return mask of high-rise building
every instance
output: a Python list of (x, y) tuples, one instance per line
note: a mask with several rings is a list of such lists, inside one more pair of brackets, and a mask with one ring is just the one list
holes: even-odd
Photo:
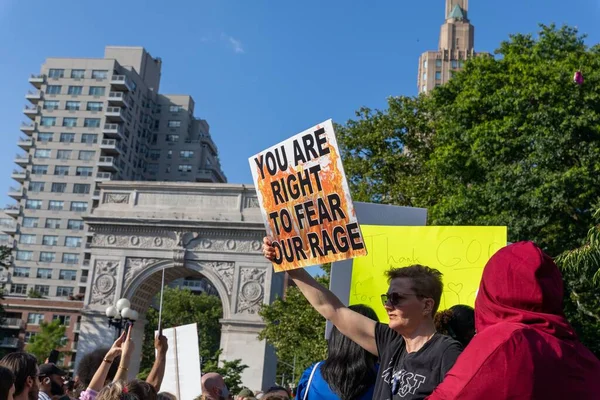
[[(81, 219), (82, 214), (89, 212), (100, 199), (99, 183), (108, 180), (157, 181), (227, 182), (221, 168), (215, 143), (211, 139), (208, 122), (194, 117), (194, 100), (188, 95), (164, 95), (159, 93), (162, 60), (153, 57), (141, 47), (111, 47), (106, 47), (104, 58), (48, 58), (41, 68), (41, 74), (32, 76), (28, 81), (37, 89), (28, 93), (25, 98), (32, 104), (22, 110), (30, 122), (22, 124), (21, 129), (25, 136), (18, 139), (18, 146), (24, 150), (14, 160), (21, 168), (13, 171), (12, 177), (20, 186), (9, 189), (9, 195), (19, 203), (4, 210), (1, 230), (12, 238), (6, 243), (13, 248), (13, 260), (8, 272), (0, 281), (6, 297), (5, 306), (12, 318), (27, 321), (26, 332), (33, 333), (28, 327), (48, 318), (65, 320), (68, 324), (75, 325), (77, 312), (81, 309), (88, 275), (91, 233)], [(74, 335), (74, 326), (67, 330)], [(74, 336), (66, 338), (76, 341)]]
[(428, 51), (422, 54), (419, 60), (418, 77), (417, 81), (419, 92), (426, 92), (449, 81), (455, 72), (462, 69), (466, 60), (477, 55), (474, 49), (474, 39), (475, 29), (468, 17), (468, 0), (446, 0), (445, 15), (445, 22), (441, 28), (438, 51)]

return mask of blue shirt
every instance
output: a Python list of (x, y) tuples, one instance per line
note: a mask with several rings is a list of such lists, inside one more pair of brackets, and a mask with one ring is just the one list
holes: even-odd
[[(327, 383), (322, 376), (320, 371), (322, 364), (322, 362), (315, 372), (311, 383), (308, 392), (307, 400), (339, 400), (339, 396), (332, 391)], [(303, 400), (310, 376), (315, 365), (314, 364), (305, 370), (300, 379), (296, 396), (296, 400)], [(371, 400), (373, 396), (374, 388), (373, 384), (358, 400)]]

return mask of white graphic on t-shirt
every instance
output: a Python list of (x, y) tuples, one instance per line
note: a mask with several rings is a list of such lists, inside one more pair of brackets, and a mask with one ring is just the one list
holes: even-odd
[(416, 391), (426, 379), (426, 377), (422, 375), (406, 371), (407, 370), (402, 369), (398, 371), (393, 371), (393, 367), (390, 367), (382, 372), (382, 379), (391, 386), (398, 396), (404, 397), (408, 394), (415, 394)]

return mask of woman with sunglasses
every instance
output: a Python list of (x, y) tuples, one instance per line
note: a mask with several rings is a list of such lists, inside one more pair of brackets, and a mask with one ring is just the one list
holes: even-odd
[[(389, 317), (389, 325), (379, 323), (349, 309), (328, 289), (322, 286), (303, 269), (289, 270), (288, 274), (313, 307), (324, 317), (332, 322), (340, 332), (358, 344), (366, 350), (379, 357), (380, 369), (375, 385), (373, 399), (382, 400), (398, 400), (425, 399), (443, 379), (455, 362), (462, 350), (460, 343), (447, 336), (436, 333), (433, 318), (439, 306), (443, 287), (441, 272), (418, 264), (409, 267), (392, 269), (387, 274), (390, 286), (387, 292), (381, 296), (384, 307)], [(271, 238), (264, 238), (263, 253), (267, 259), (272, 260), (275, 256), (275, 250), (271, 245)]]

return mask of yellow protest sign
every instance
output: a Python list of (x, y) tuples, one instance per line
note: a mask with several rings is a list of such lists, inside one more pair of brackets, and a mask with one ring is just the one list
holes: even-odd
[(467, 304), (473, 306), (483, 269), (490, 257), (507, 243), (507, 227), (449, 226), (376, 226), (362, 225), (361, 228), (368, 252), (367, 256), (354, 259), (350, 292), (349, 304), (365, 304), (371, 306), (377, 313), (382, 322), (388, 322), (388, 318), (381, 302), (380, 295), (387, 292), (388, 284), (385, 271), (391, 268), (419, 264), (438, 269), (443, 273), (444, 289), (439, 309), (444, 310), (456, 304)]

